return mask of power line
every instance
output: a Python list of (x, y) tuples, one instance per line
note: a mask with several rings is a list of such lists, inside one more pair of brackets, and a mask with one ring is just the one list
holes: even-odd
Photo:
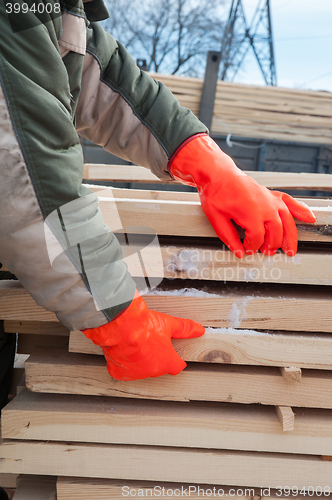
[(302, 88), (307, 85), (308, 85), (313, 82), (323, 78), (332, 74), (332, 71), (329, 72), (324, 74), (314, 78), (315, 79), (309, 80), (309, 81), (302, 84), (301, 84), (300, 88), (301, 86)]
[(314, 36), (297, 37), (281, 38), (276, 38), (275, 41), (287, 41), (298, 40), (317, 39), (321, 39), (332, 38), (332, 35), (316, 35)]
[(289, 5), (289, 4), (293, 2), (293, 0), (289, 0), (287, 1), (283, 4), (282, 5), (274, 6), (273, 9), (274, 11)]

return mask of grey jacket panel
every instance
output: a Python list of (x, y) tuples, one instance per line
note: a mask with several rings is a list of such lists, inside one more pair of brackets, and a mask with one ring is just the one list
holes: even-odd
[(99, 63), (91, 54), (87, 53), (84, 61), (81, 92), (76, 111), (76, 128), (79, 134), (119, 157), (145, 167), (150, 168), (153, 173), (161, 178), (171, 179), (167, 170), (168, 158), (166, 152), (151, 132), (134, 113), (132, 109), (122, 96), (101, 80), (101, 73)]

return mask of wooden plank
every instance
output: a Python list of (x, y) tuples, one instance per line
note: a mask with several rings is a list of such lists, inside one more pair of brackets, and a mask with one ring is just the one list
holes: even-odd
[(231, 84), (227, 86), (221, 85), (218, 81), (216, 99), (217, 100), (221, 98), (233, 99), (237, 96), (239, 100), (244, 99), (251, 100), (255, 103), (280, 103), (281, 105), (285, 103), (293, 104), (299, 106), (305, 112), (308, 106), (314, 107), (315, 103), (318, 109), (326, 105), (331, 114), (331, 102), (332, 98), (331, 93), (325, 92), (319, 92), (309, 91), (305, 94), (297, 91), (293, 92), (289, 92), (290, 89), (288, 89), (277, 87), (270, 88), (262, 86), (259, 86)]
[(17, 486), (15, 494), (13, 500), (57, 500), (56, 491), (56, 477), (43, 477), (37, 476), (19, 475), (17, 482)]
[[(247, 102), (241, 107), (234, 106), (232, 101), (222, 100), (215, 101), (214, 112), (214, 117), (220, 117), (221, 121), (228, 123), (238, 123), (242, 124), (247, 123), (249, 128), (266, 125), (270, 128), (275, 123), (276, 127), (281, 129), (284, 125), (286, 131), (289, 127), (298, 133), (304, 132), (307, 135), (318, 136), (318, 131), (327, 136), (331, 136), (331, 129), (329, 121), (332, 114), (322, 108), (317, 108), (316, 114), (312, 114), (312, 109), (294, 109), (295, 103), (282, 103), (283, 110), (276, 111), (278, 104), (277, 102), (267, 106), (263, 103)], [(196, 103), (194, 98), (182, 98), (183, 101), (196, 108)], [(287, 104), (289, 105), (287, 110)]]
[(14, 397), (18, 394), (20, 390), (22, 377), (24, 376), (24, 368), (18, 368), (14, 367), (13, 369), (13, 373), (11, 383), (9, 390), (9, 397)]
[(332, 186), (332, 176), (329, 174), (325, 174), (282, 172), (264, 172), (252, 171), (249, 175), (253, 178), (260, 184), (275, 189), (308, 189), (331, 190)]
[[(168, 191), (145, 189), (132, 189), (101, 186), (97, 184), (84, 184), (85, 187), (99, 194), (101, 192), (102, 196), (108, 196), (118, 199), (123, 198), (128, 200), (132, 199), (147, 200), (169, 200), (181, 203), (184, 202), (195, 202), (199, 203), (199, 196), (197, 192)], [(310, 202), (314, 203), (316, 198), (309, 198)], [(323, 198), (317, 198), (317, 202), (325, 199)], [(331, 204), (331, 200), (325, 200), (325, 202)]]
[(220, 95), (216, 97), (214, 110), (216, 114), (221, 114), (225, 105), (235, 113), (241, 114), (242, 109), (249, 109), (253, 111), (271, 111), (276, 112), (279, 116), (283, 116), (285, 113), (291, 116), (298, 114), (299, 116), (314, 117), (318, 118), (325, 117), (331, 117), (331, 111), (325, 106), (321, 105), (318, 107), (314, 107), (318, 100), (311, 100), (303, 106), (296, 100), (287, 99), (282, 102), (279, 100), (267, 100), (266, 98), (253, 100), (244, 95), (240, 96), (235, 93), (229, 93), (226, 95)]
[[(107, 188), (100, 186), (87, 186), (101, 196), (100, 206), (106, 223), (111, 227), (112, 223), (112, 215), (107, 197), (115, 199), (116, 207), (120, 216), (123, 226), (139, 225), (153, 227), (159, 235), (169, 234), (183, 236), (217, 237), (213, 229), (200, 206), (198, 193), (142, 190), (111, 188)], [(332, 241), (332, 232), (330, 228), (332, 221), (331, 200), (318, 198), (311, 198), (307, 199), (299, 198), (298, 200), (307, 204), (315, 213), (317, 220), (315, 224), (306, 224), (296, 221), (299, 241)], [(244, 232), (241, 228), (237, 227), (241, 237), (244, 237)], [(174, 225), (174, 217), (177, 217), (177, 224)]]
[(297, 226), (298, 241), (327, 242), (332, 242), (332, 233), (331, 229), (329, 225), (324, 225), (320, 226), (315, 224), (316, 225), (311, 226), (308, 224), (303, 224), (298, 223)]
[(18, 335), (17, 348), (17, 352), (21, 354), (31, 354), (36, 347), (60, 347), (67, 346), (69, 341), (69, 337), (62, 335), (54, 335), (26, 334), (22, 334), (22, 333)]
[[(116, 198), (112, 199), (106, 199), (105, 194), (101, 198), (99, 204), (103, 214), (105, 223), (112, 229), (112, 224), (115, 219), (113, 214), (118, 213), (120, 217), (123, 227), (136, 226), (143, 227), (143, 232), (146, 227), (154, 229), (158, 235), (170, 235), (188, 237), (218, 237), (203, 211), (199, 202), (190, 202), (184, 201), (178, 202), (169, 200), (131, 199)], [(314, 212), (318, 220), (312, 225), (301, 223), (297, 220), (298, 230), (298, 237), (300, 241), (332, 241), (332, 207), (314, 207)], [(240, 229), (240, 235), (244, 238), (244, 231)]]
[[(197, 245), (196, 247), (183, 245), (177, 243), (171, 246), (164, 244), (160, 246), (164, 267), (164, 277), (170, 279), (176, 278), (233, 282), (288, 283), (326, 285), (332, 285), (332, 256), (321, 250), (305, 250), (300, 249), (294, 257), (290, 257), (279, 251), (273, 256), (268, 256), (258, 253), (246, 256), (242, 259), (238, 259), (231, 251), (219, 249), (217, 245), (209, 246)], [(155, 276), (162, 273), (153, 267), (148, 268), (148, 261), (145, 267), (149, 276)], [(134, 275), (138, 271), (128, 265), (129, 270)], [(155, 260), (151, 251), (151, 263)]]
[[(211, 129), (213, 134), (218, 134), (225, 135), (229, 133), (239, 137), (245, 137), (287, 141), (296, 142), (304, 142), (307, 144), (317, 145), (321, 144), (326, 145), (331, 143), (331, 135), (330, 131), (325, 129), (317, 130), (310, 127), (299, 127), (285, 126), (285, 124), (263, 123), (258, 122), (254, 123), (244, 119), (231, 117), (227, 117), (226, 125), (224, 116), (218, 116), (214, 115)], [(273, 138), (273, 131), (275, 135)]]
[[(332, 135), (331, 125), (328, 120), (331, 116), (331, 94), (326, 92), (296, 90), (292, 89), (263, 87), (222, 82), (218, 82), (214, 111), (216, 116), (222, 108), (220, 119), (226, 124), (233, 134), (245, 137), (255, 137), (297, 141), (318, 144), (330, 144)], [(192, 81), (188, 78), (184, 79), (159, 75), (154, 76), (159, 79), (172, 91), (181, 104), (191, 109), (197, 115), (199, 110), (198, 100), (202, 90), (203, 80), (196, 79)], [(226, 134), (225, 128), (214, 118), (211, 129), (212, 134), (221, 133)]]
[[(281, 375), (289, 382), (300, 382), (302, 373), (301, 368), (332, 370), (332, 361), (331, 357), (332, 343), (331, 335), (324, 335), (319, 337), (315, 335), (297, 335), (289, 332), (285, 333), (274, 333), (260, 332), (253, 330), (227, 329), (218, 330), (208, 329), (204, 336), (189, 341), (185, 339), (173, 339), (172, 344), (180, 356), (186, 361), (191, 361), (209, 363), (220, 363), (241, 365), (272, 366), (280, 367)], [(69, 352), (86, 354), (103, 355), (101, 347), (97, 346), (80, 331), (74, 331), (70, 333)], [(289, 366), (291, 364), (297, 364), (297, 367)]]
[(293, 431), (294, 429), (294, 424), (295, 416), (293, 411), (291, 407), (280, 406), (276, 406), (276, 413), (281, 424), (283, 432), (284, 431)]
[[(243, 106), (235, 106), (234, 101), (225, 99), (216, 99), (214, 109), (214, 116), (229, 124), (234, 123), (247, 123), (249, 131), (253, 126), (259, 126), (268, 125), (269, 129), (274, 124), (280, 129), (284, 126), (286, 131), (289, 127), (298, 133), (304, 133), (309, 136), (319, 136), (318, 132), (329, 137), (332, 131), (330, 125), (331, 114), (327, 109), (321, 106), (313, 114), (313, 107), (305, 108), (301, 108), (298, 103), (289, 101), (283, 101), (279, 103), (275, 100), (268, 103), (250, 101), (240, 96), (238, 102), (243, 102)], [(180, 96), (179, 99), (196, 112), (197, 106), (195, 97)], [(280, 111), (276, 109), (280, 103)]]
[[(54, 335), (69, 337), (69, 330), (57, 321), (30, 321), (10, 320), (4, 319), (4, 331), (8, 333), (16, 333), (40, 335), (49, 335), (56, 336)], [(0, 286), (0, 300), (2, 305), (5, 303), (4, 296), (6, 288), (6, 283), (3, 289)], [(38, 308), (37, 304), (32, 304), (32, 309)], [(22, 287), (19, 285), (17, 289), (21, 290)], [(48, 317), (51, 317), (52, 313), (49, 313)], [(14, 303), (12, 308), (15, 308)]]
[(286, 380), (290, 382), (301, 382), (302, 372), (300, 367), (290, 366), (283, 366), (285, 367), (280, 367), (280, 370), (281, 374), (285, 379)]
[(19, 395), (24, 389), (25, 391), (26, 386), (25, 377), (25, 372), (24, 372), (19, 382), (18, 381), (17, 390), (17, 395)]
[[(217, 84), (219, 92), (223, 95), (228, 95), (228, 93), (233, 92), (237, 95), (244, 94), (250, 96), (254, 96), (254, 99), (267, 98), (271, 99), (271, 95), (274, 99), (280, 98), (285, 99), (285, 97), (293, 99), (297, 98), (302, 103), (306, 103), (308, 99), (323, 100), (327, 104), (331, 103), (331, 93), (326, 91), (322, 91), (299, 89), (295, 89), (283, 87), (272, 87), (260, 85), (251, 85), (231, 82), (227, 82), (219, 80)], [(202, 88), (203, 84), (203, 78), (186, 77), (175, 75), (166, 75), (151, 72), (151, 76), (157, 80), (162, 82), (169, 87), (173, 85), (183, 89)]]
[(175, 182), (173, 181), (162, 181), (157, 177), (147, 168), (127, 165), (123, 166), (106, 165), (98, 164), (85, 164), (84, 167), (83, 178), (87, 180), (93, 180), (100, 181), (111, 180), (125, 182), (148, 182), (152, 183), (159, 182)]
[[(332, 190), (332, 182), (331, 175), (327, 174), (303, 173), (279, 172), (269, 172), (245, 171), (245, 173), (256, 180), (260, 184), (270, 188), (277, 189), (287, 188), (288, 189), (307, 189)], [(153, 183), (158, 182), (165, 183), (165, 179), (160, 179), (153, 174), (147, 168), (136, 166), (120, 165), (85, 164), (83, 177), (88, 180), (103, 181), (108, 180), (126, 182), (148, 182)], [(173, 183), (181, 184), (175, 181), (169, 181)]]
[(100, 356), (69, 353), (64, 349), (48, 349), (44, 348), (33, 353), (26, 362), (26, 387), (35, 392), (111, 396), (180, 401), (220, 401), (250, 404), (255, 403), (278, 406), (297, 406), (312, 408), (332, 408), (332, 371), (304, 370), (301, 384), (291, 384), (282, 377), (278, 368), (272, 367), (263, 367), (223, 365), (197, 363), (191, 364), (177, 376), (166, 375), (162, 377), (152, 378), (130, 382), (117, 381), (109, 376), (104, 359)]
[[(210, 496), (214, 494), (227, 500), (234, 499), (234, 490), (228, 486), (201, 485), (195, 484), (171, 483), (160, 482), (159, 484), (147, 481), (125, 481), (93, 478), (67, 478), (62, 476), (57, 479), (57, 500), (89, 500), (93, 498), (100, 500), (109, 500), (122, 498), (128, 496), (132, 497), (136, 496), (143, 499), (149, 500), (153, 497), (164, 496), (170, 497), (183, 496), (181, 497), (189, 496), (194, 499)], [(236, 490), (236, 497), (240, 500), (258, 500), (260, 489), (242, 487)]]
[[(252, 102), (240, 107), (236, 106), (231, 102), (224, 100), (220, 102), (215, 102), (214, 113), (222, 115), (223, 119), (227, 121), (227, 117), (230, 116), (245, 118), (255, 122), (264, 123), (289, 124), (297, 126), (310, 126), (318, 128), (318, 129), (325, 128), (329, 129), (332, 114), (325, 110), (325, 114), (321, 115), (318, 109), (315, 115), (307, 112), (303, 109), (298, 112), (294, 112), (294, 108), (287, 111), (285, 107), (278, 112), (274, 109), (264, 109), (264, 105), (256, 105), (256, 103)], [(191, 98), (190, 103), (195, 101)], [(331, 110), (332, 108), (332, 100), (331, 102)], [(331, 128), (330, 133), (332, 132)]]
[[(98, 498), (98, 500), (108, 500), (117, 499), (127, 496), (136, 496), (143, 499), (150, 500), (152, 496), (162, 496), (175, 497), (177, 496), (194, 498), (221, 497), (225, 499), (230, 499), (239, 498), (239, 500), (261, 500), (262, 497), (267, 496), (272, 500), (284, 499), (290, 497), (284, 495), (283, 491), (269, 488), (248, 488), (243, 486), (234, 489), (228, 486), (220, 485), (217, 487), (214, 485), (191, 484), (191, 485), (180, 483), (158, 483), (146, 481), (125, 481), (93, 478), (70, 478), (59, 476), (57, 482), (57, 500), (89, 500), (92, 498)], [(312, 488), (309, 494), (303, 491), (298, 495), (293, 494), (291, 498), (298, 500), (305, 499), (319, 500), (321, 498), (320, 494), (320, 488), (318, 488), (318, 496), (313, 494)], [(328, 493), (328, 487), (325, 492)]]
[(316, 116), (309, 113), (296, 113), (282, 112), (278, 113), (273, 111), (244, 106), (241, 110), (232, 106), (232, 104), (226, 104), (218, 105), (216, 102), (214, 117), (219, 116), (221, 120), (227, 123), (248, 124), (248, 128), (261, 127), (266, 125), (270, 131), (274, 123), (277, 130), (285, 127), (286, 132), (289, 129), (297, 133), (304, 133), (309, 136), (319, 136), (319, 132), (327, 137), (331, 136), (331, 130), (329, 122), (329, 116), (321, 115), (319, 109)]
[(22, 321), (57, 321), (55, 314), (46, 310), (40, 306), (37, 306), (34, 300), (17, 281), (4, 281), (0, 283), (0, 291), (1, 289), (0, 298), (0, 319)]
[(185, 86), (185, 88), (192, 87), (198, 87), (196, 86), (202, 87), (203, 83), (203, 79), (202, 78), (192, 77), (185, 77), (176, 75), (172, 75), (166, 74), (166, 75), (158, 73), (150, 72), (149, 74), (155, 79), (159, 81), (164, 82)]
[(256, 136), (263, 133), (266, 134), (271, 135), (273, 129), (280, 135), (288, 136), (288, 140), (296, 140), (296, 142), (301, 142), (300, 139), (306, 139), (306, 143), (322, 143), (329, 144), (328, 140), (330, 140), (331, 133), (329, 129), (323, 128), (315, 128), (302, 125), (296, 125), (271, 122), (260, 120), (252, 120), (244, 118), (241, 116), (220, 116), (214, 115), (213, 123), (217, 122), (221, 125), (225, 123), (225, 119), (233, 134), (235, 128), (242, 129), (246, 127), (251, 136), (254, 134)]
[[(118, 229), (113, 226), (114, 222), (118, 220), (114, 215), (119, 215), (123, 226), (129, 232), (138, 231), (143, 234), (152, 229), (159, 235), (168, 235), (186, 237), (218, 238), (214, 230), (203, 211), (199, 201), (178, 201), (167, 199), (134, 199), (131, 194), (129, 199), (120, 198), (107, 199), (105, 195), (112, 194), (111, 190), (102, 190), (99, 204), (102, 211), (105, 223), (113, 230)], [(299, 241), (310, 241), (315, 242), (332, 241), (332, 207), (311, 207), (317, 218), (315, 224), (306, 224), (296, 221)], [(240, 237), (244, 238), (244, 231), (238, 227)]]
[[(306, 117), (309, 118), (327, 118), (332, 115), (331, 110), (331, 99), (319, 99), (310, 97), (306, 97), (305, 101), (293, 96), (274, 97), (263, 95), (259, 96), (255, 95), (250, 92), (239, 92), (232, 89), (222, 93), (217, 87), (214, 112), (222, 114), (223, 106), (226, 108), (226, 113), (230, 114), (232, 113), (236, 116), (240, 116), (242, 109), (246, 111), (251, 109), (255, 118), (257, 112), (268, 112), (271, 123), (273, 120), (273, 113), (278, 117), (285, 117), (285, 120), (290, 120), (292, 115), (294, 118), (294, 124), (296, 124), (298, 118)], [(178, 93), (180, 98), (184, 98), (195, 107), (199, 91), (193, 89), (191, 93)], [(321, 126), (318, 119), (315, 126)]]
[[(287, 88), (280, 91), (280, 87), (278, 87), (278, 91), (274, 92), (275, 88), (271, 89), (264, 87), (254, 87), (247, 85), (243, 87), (238, 87), (236, 84), (231, 86), (220, 86), (220, 82), (218, 82), (217, 89), (216, 100), (223, 99), (234, 100), (237, 96), (239, 100), (252, 101), (255, 103), (261, 103), (266, 105), (279, 103), (282, 111), (284, 104), (292, 104), (305, 112), (310, 109), (312, 114), (314, 114), (315, 104), (319, 110), (323, 107), (328, 107), (327, 112), (331, 112), (329, 106), (331, 106), (331, 93), (324, 93), (320, 92), (316, 93), (312, 91), (307, 92), (307, 94), (302, 94), (298, 92), (289, 93)], [(193, 88), (192, 92), (194, 93), (195, 89)], [(198, 86), (196, 91), (198, 91)]]
[(0, 474), (0, 486), (7, 489), (15, 489), (16, 487), (16, 482), (18, 475), (16, 474)]
[[(264, 131), (270, 133), (274, 130), (278, 133), (283, 133), (289, 135), (289, 139), (299, 136), (299, 137), (306, 138), (308, 143), (317, 141), (317, 143), (330, 140), (331, 136), (331, 130), (325, 127), (315, 128), (316, 127), (300, 124), (284, 123), (270, 122), (267, 120), (246, 118), (242, 116), (225, 116), (223, 113), (221, 121), (219, 117), (214, 115), (214, 120), (221, 122), (226, 119), (229, 125), (232, 125), (232, 128), (236, 126), (240, 127), (247, 126), (251, 133), (254, 131)], [(325, 146), (329, 144), (329, 142), (325, 142)]]
[(52, 442), (25, 442), (4, 440), (0, 448), (0, 472), (22, 472), (32, 474), (106, 478), (191, 483), (241, 485), (276, 488), (290, 485), (300, 487), (332, 486), (332, 464), (315, 456), (291, 455), (265, 453), (216, 450), (174, 448), (100, 444), (76, 444)]
[[(289, 287), (275, 286), (271, 287), (262, 284), (256, 285), (236, 285), (220, 283), (212, 283), (202, 289), (197, 282), (180, 281), (176, 280), (167, 283), (167, 290), (161, 289), (143, 297), (149, 308), (160, 312), (194, 320), (208, 327), (213, 327), (303, 331), (312, 332), (332, 332), (332, 304), (330, 298), (330, 292), (324, 287)], [(33, 322), (23, 322), (8, 320), (7, 318), (33, 317), (42, 315), (40, 309), (19, 283), (6, 282), (2, 281), (0, 285), (0, 295), (1, 315), (5, 320), (5, 331), (21, 331), (43, 334), (54, 333), (53, 313), (43, 310), (43, 322), (37, 323)], [(69, 331), (58, 323), (59, 335), (69, 335)], [(326, 353), (330, 352), (330, 342), (329, 338), (324, 337)], [(330, 361), (321, 364), (329, 369)], [(313, 360), (316, 365), (321, 363)], [(294, 363), (290, 361), (289, 366)]]
[[(143, 189), (132, 189), (111, 187), (107, 187), (96, 184), (85, 184), (84, 186), (97, 193), (101, 192), (107, 196), (117, 198), (148, 200), (169, 200), (181, 203), (184, 202), (195, 202), (199, 203), (200, 200), (197, 192), (175, 191), (170, 191)], [(305, 203), (310, 207), (331, 207), (332, 202), (331, 198), (315, 197), (295, 197), (299, 201)]]
[(282, 134), (289, 137), (288, 141), (296, 138), (298, 142), (302, 142), (298, 139), (307, 139), (307, 143), (322, 143), (326, 145), (328, 144), (331, 136), (331, 130), (325, 127), (317, 128), (310, 126), (299, 124), (268, 122), (269, 120), (244, 118), (242, 115), (236, 116), (230, 114), (226, 115), (222, 114), (223, 115), (214, 115), (212, 127), (213, 129), (214, 124), (225, 126), (225, 121), (232, 134), (234, 133), (234, 129), (238, 128), (239, 130), (247, 128), (246, 134), (250, 134), (251, 136), (263, 133), (270, 135), (274, 129), (278, 135)]
[[(328, 135), (332, 134), (329, 121), (332, 115), (327, 111), (323, 112), (323, 108), (318, 108), (316, 114), (312, 114), (312, 110), (300, 109), (295, 110), (294, 108), (288, 111), (285, 106), (279, 112), (274, 109), (264, 109), (264, 104), (256, 106), (255, 102), (249, 103), (241, 107), (235, 107), (231, 101), (224, 101), (220, 102), (216, 101), (214, 109), (215, 115), (222, 115), (224, 121), (228, 121), (228, 119), (233, 119), (247, 121), (254, 124), (270, 124), (275, 123), (277, 127), (284, 125), (287, 127), (297, 128), (299, 130), (308, 129), (309, 135), (318, 131), (324, 131)], [(195, 107), (195, 99), (191, 98), (188, 102), (192, 102)], [(309, 127), (313, 127), (314, 130), (309, 130)]]
[(332, 427), (331, 410), (300, 408), (296, 409), (296, 428), (290, 433), (284, 434), (273, 406), (251, 405), (242, 405), (231, 403), (216, 403), (198, 402), (182, 403), (108, 397), (91, 397), (72, 395), (31, 393), (25, 389), (3, 409), (2, 424), (3, 437), (9, 439), (47, 441), (86, 442), (118, 444), (221, 449), (318, 455), (327, 455), (332, 453)]
[[(239, 113), (235, 103), (237, 99), (244, 106), (251, 106), (253, 110), (263, 110), (274, 111), (278, 114), (282, 115), (284, 113), (293, 112), (295, 119), (298, 115), (315, 116), (331, 116), (331, 94), (319, 95), (308, 94), (304, 97), (299, 94), (284, 94), (268, 93), (264, 92), (265, 88), (262, 88), (263, 92), (253, 91), (250, 87), (246, 87), (243, 92), (238, 88), (233, 88), (229, 87), (226, 91), (217, 87), (216, 97), (215, 101), (216, 107), (223, 102), (234, 105), (234, 113)], [(194, 100), (199, 90), (197, 88), (188, 93), (182, 93), (182, 95)]]
[[(299, 89), (294, 89), (283, 87), (272, 87), (260, 85), (251, 85), (239, 83), (227, 82), (222, 81), (218, 81), (218, 87), (222, 90), (231, 89), (235, 89), (238, 91), (242, 90), (245, 92), (251, 91), (256, 96), (262, 95), (283, 96), (288, 95), (292, 97), (297, 96), (303, 100), (304, 97), (308, 97), (312, 96), (318, 98), (329, 99), (329, 102), (331, 102), (331, 93), (326, 91), (318, 91)], [(195, 83), (198, 83), (197, 78)]]
[[(118, 199), (124, 198), (126, 200), (149, 200), (160, 201), (167, 200), (177, 202), (180, 204), (184, 202), (192, 202), (199, 203), (200, 201), (199, 196), (197, 192), (180, 191), (167, 191), (152, 189), (132, 189), (102, 186), (97, 184), (85, 184), (83, 185), (92, 191), (107, 197), (107, 196)], [(328, 197), (295, 197), (295, 199), (306, 204), (313, 209), (316, 207), (331, 207), (332, 200)], [(321, 216), (318, 213), (317, 216)]]

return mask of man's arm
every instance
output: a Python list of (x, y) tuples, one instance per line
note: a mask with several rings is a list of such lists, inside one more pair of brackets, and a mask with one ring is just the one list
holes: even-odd
[(87, 52), (84, 63), (81, 92), (76, 112), (76, 127), (79, 134), (117, 156), (148, 168), (160, 178), (171, 179), (167, 166), (170, 158), (183, 141), (197, 133), (208, 132), (206, 128), (187, 108), (181, 107), (170, 91), (161, 83), (156, 81), (140, 70), (126, 49), (97, 23), (92, 23), (87, 30)]
[[(82, 186), (83, 156), (78, 136), (73, 123), (72, 78), (82, 73), (83, 55), (71, 51), (66, 57), (66, 65), (62, 59), (58, 43), (62, 33), (61, 16), (45, 25), (40, 24), (14, 33), (7, 15), (4, 2), (0, 3), (0, 246), (0, 260), (20, 281), (39, 305), (56, 313), (60, 321), (70, 329), (97, 327), (108, 322), (129, 304), (135, 293), (135, 285), (122, 259), (121, 249), (116, 239), (104, 224), (96, 196)], [(98, 298), (92, 292), (87, 271), (93, 270), (94, 285), (107, 300), (108, 307), (98, 307)], [(82, 20), (85, 34), (84, 10), (81, 3), (81, 12), (71, 17)], [(83, 249), (83, 260), (89, 262), (89, 269), (80, 264)], [(85, 248), (78, 246), (80, 233), (82, 237)], [(70, 65), (71, 73), (66, 70)], [(34, 16), (30, 13), (23, 16)]]

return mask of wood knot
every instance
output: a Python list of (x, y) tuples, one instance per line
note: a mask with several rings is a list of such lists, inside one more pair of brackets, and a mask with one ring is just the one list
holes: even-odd
[(226, 352), (218, 350), (213, 350), (204, 355), (202, 362), (211, 363), (222, 363), (231, 364), (232, 362), (231, 356)]

